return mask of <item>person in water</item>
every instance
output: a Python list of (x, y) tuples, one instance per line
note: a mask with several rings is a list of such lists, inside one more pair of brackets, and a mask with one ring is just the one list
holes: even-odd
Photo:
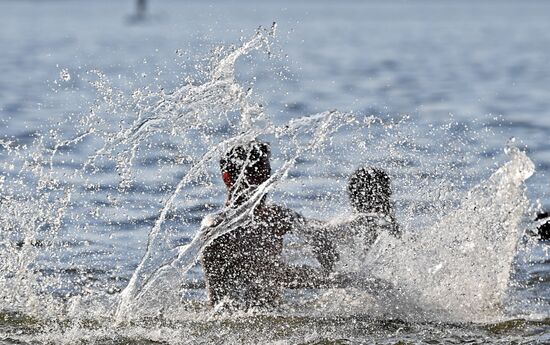
[(392, 192), (390, 179), (387, 173), (382, 169), (371, 167), (363, 167), (358, 169), (350, 176), (348, 186), (348, 193), (351, 205), (356, 216), (350, 223), (352, 227), (362, 232), (368, 244), (372, 244), (376, 239), (380, 231), (386, 231), (395, 236), (400, 236), (400, 231), (399, 226), (395, 219), (395, 215), (392, 200)]
[[(322, 271), (301, 267), (291, 267), (284, 264), (281, 258), (283, 247), (283, 236), (290, 232), (297, 232), (307, 227), (305, 219), (297, 213), (287, 208), (267, 202), (265, 195), (254, 209), (250, 221), (234, 230), (215, 239), (203, 251), (201, 261), (205, 276), (209, 305), (214, 306), (224, 301), (246, 308), (257, 306), (271, 306), (276, 305), (285, 286), (297, 281), (309, 281), (313, 284), (324, 275)], [(227, 188), (226, 207), (237, 207), (247, 201), (260, 185), (268, 179), (271, 173), (269, 144), (255, 140), (248, 143), (230, 148), (220, 159), (220, 164), (223, 180)], [(328, 265), (324, 271), (331, 270), (331, 261), (321, 254), (325, 249), (331, 246), (318, 237), (314, 244), (317, 248), (318, 258), (322, 265)]]
[[(353, 212), (353, 216), (344, 221), (325, 225), (323, 232), (336, 243), (340, 252), (336, 251), (334, 246), (328, 248), (325, 257), (334, 260), (325, 266), (333, 266), (340, 257), (344, 261), (361, 261), (361, 257), (367, 253), (380, 234), (385, 231), (398, 238), (401, 232), (395, 217), (392, 201), (392, 190), (389, 176), (384, 170), (372, 167), (360, 167), (349, 177), (347, 188), (348, 196)], [(333, 275), (335, 285), (347, 285), (353, 277), (348, 275)], [(334, 250), (331, 254), (330, 250)]]

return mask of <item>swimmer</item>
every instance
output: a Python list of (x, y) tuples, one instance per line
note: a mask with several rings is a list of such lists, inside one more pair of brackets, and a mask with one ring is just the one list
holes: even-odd
[[(318, 270), (298, 267), (290, 267), (283, 263), (280, 256), (283, 249), (283, 236), (290, 232), (298, 232), (307, 227), (305, 219), (297, 213), (287, 208), (269, 203), (265, 195), (254, 210), (251, 221), (231, 232), (216, 238), (202, 253), (201, 261), (205, 276), (209, 305), (214, 306), (226, 301), (242, 308), (276, 305), (285, 286), (296, 280), (314, 282), (324, 274)], [(261, 183), (267, 180), (271, 175), (270, 158), (270, 148), (268, 144), (260, 141), (252, 141), (246, 144), (233, 147), (224, 154), (220, 161), (222, 176), (228, 192), (226, 207), (237, 207), (247, 201)], [(316, 245), (327, 248), (321, 239)]]
[(142, 17), (145, 15), (146, 11), (147, 3), (146, 5), (146, 0), (137, 0), (136, 4), (137, 12), (137, 16)]
[(360, 231), (364, 235), (367, 242), (370, 246), (375, 241), (380, 231), (386, 231), (392, 235), (396, 236), (400, 236), (400, 230), (395, 218), (393, 206), (391, 199), (392, 193), (390, 179), (387, 173), (382, 169), (370, 167), (358, 168), (351, 176), (348, 185), (348, 193), (351, 205), (356, 216), (350, 223), (351, 227)]
[(353, 213), (352, 219), (325, 225), (323, 231), (326, 237), (331, 239), (338, 244), (340, 253), (330, 251), (334, 246), (325, 250), (324, 258), (330, 261), (324, 265), (332, 267), (339, 258), (344, 255), (352, 255), (355, 259), (366, 254), (381, 232), (385, 231), (396, 237), (400, 236), (399, 226), (395, 219), (394, 209), (391, 199), (392, 193), (390, 179), (387, 173), (382, 169), (370, 167), (364, 167), (358, 169), (349, 177), (347, 190)]

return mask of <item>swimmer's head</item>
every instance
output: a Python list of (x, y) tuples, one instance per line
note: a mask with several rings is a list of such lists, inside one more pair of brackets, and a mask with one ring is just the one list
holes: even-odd
[(389, 177), (385, 171), (381, 169), (370, 167), (365, 167), (357, 169), (350, 177), (348, 185), (348, 192), (351, 204), (355, 211), (363, 213), (382, 212), (388, 212), (390, 208), (390, 200), (392, 192)]
[(245, 144), (237, 145), (231, 148), (223, 154), (220, 160), (220, 166), (224, 182), (229, 190), (232, 190), (238, 186), (245, 189), (258, 186), (269, 178), (271, 173), (270, 160), (270, 147), (268, 143), (255, 140)]

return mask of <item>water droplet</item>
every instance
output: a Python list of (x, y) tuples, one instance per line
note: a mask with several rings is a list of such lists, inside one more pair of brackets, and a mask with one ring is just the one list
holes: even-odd
[(71, 76), (68, 70), (66, 69), (62, 69), (59, 76), (60, 76), (60, 79), (64, 81), (69, 81), (71, 78)]

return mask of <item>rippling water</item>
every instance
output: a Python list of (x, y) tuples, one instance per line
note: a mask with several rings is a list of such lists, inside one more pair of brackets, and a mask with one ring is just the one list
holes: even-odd
[[(549, 343), (550, 271), (548, 245), (527, 234), (535, 227), (529, 220), (537, 208), (550, 208), (548, 189), (550, 109), (550, 40), (549, 5), (542, 1), (467, 3), (424, 1), (363, 2), (281, 1), (261, 5), (254, 2), (152, 2), (144, 19), (133, 15), (133, 2), (8, 1), (0, 3), (0, 206), (0, 286), (0, 340), (9, 343), (366, 343)], [(205, 215), (222, 208), (224, 187), (218, 177), (215, 154), (196, 174), (189, 174), (207, 151), (224, 140), (233, 140), (251, 129), (272, 143), (274, 168), (279, 169), (316, 136), (324, 140), (301, 153), (285, 178), (275, 187), (271, 198), (315, 219), (332, 220), (351, 214), (345, 193), (346, 178), (356, 167), (369, 164), (383, 167), (392, 175), (397, 216), (407, 235), (401, 244), (384, 238), (363, 262), (344, 261), (348, 270), (355, 265), (400, 286), (400, 293), (365, 291), (359, 286), (343, 289), (288, 291), (285, 305), (274, 311), (257, 310), (246, 313), (218, 313), (207, 309), (201, 269), (198, 265), (182, 277), (166, 277), (129, 312), (128, 321), (113, 325), (119, 298), (143, 256), (155, 225), (161, 223), (149, 253), (151, 265), (159, 264), (170, 249), (190, 242)], [(257, 42), (237, 55), (235, 68), (227, 57), (251, 42)], [(257, 121), (247, 126), (240, 112)], [(272, 21), (278, 22), (275, 35), (269, 33)], [(537, 171), (523, 184), (530, 175), (530, 159)], [(177, 185), (190, 175), (177, 194)], [(330, 130), (320, 130), (325, 120)]]

